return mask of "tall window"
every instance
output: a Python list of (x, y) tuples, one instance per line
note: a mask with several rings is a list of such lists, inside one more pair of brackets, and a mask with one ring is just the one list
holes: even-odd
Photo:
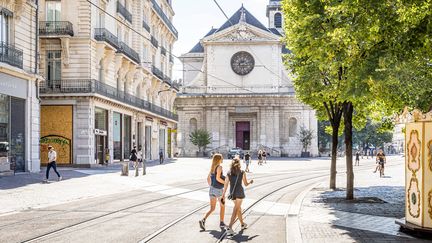
[(46, 20), (49, 21), (60, 21), (61, 19), (61, 1), (47, 1), (46, 4), (47, 9), (46, 14)]
[(296, 118), (290, 118), (289, 121), (289, 137), (293, 137), (297, 136), (297, 122)]
[(46, 71), (47, 79), (50, 80), (60, 80), (61, 78), (61, 51), (47, 51), (47, 73)]
[(276, 13), (274, 17), (274, 24), (276, 28), (282, 28), (282, 17), (281, 13)]
[(0, 14), (0, 41), (3, 43), (8, 44), (9, 42), (9, 32), (10, 26), (9, 19), (9, 15), (7, 11), (1, 11)]

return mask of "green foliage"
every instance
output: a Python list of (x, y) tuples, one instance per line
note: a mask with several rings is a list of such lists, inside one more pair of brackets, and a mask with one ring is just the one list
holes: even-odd
[(383, 147), (384, 143), (390, 143), (393, 137), (393, 133), (388, 130), (384, 127), (386, 123), (380, 122), (374, 122), (368, 119), (366, 126), (362, 129), (353, 131), (353, 143), (361, 148), (365, 148), (365, 147), (373, 145), (375, 147)]
[(300, 127), (299, 135), (298, 133), (299, 140), (302, 144), (302, 145), (304, 152), (307, 152), (308, 148), (311, 144), (313, 137), (314, 137), (313, 132), (312, 130), (307, 129), (303, 126)]
[(191, 143), (198, 147), (200, 152), (204, 150), (207, 145), (211, 143), (211, 137), (209, 132), (203, 129), (197, 129), (189, 135), (189, 136)]

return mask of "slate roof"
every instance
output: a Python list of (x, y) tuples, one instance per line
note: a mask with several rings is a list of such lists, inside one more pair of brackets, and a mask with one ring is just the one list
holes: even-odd
[[(191, 53), (203, 53), (204, 51), (204, 49), (200, 42), (199, 42), (188, 52)], [(217, 29), (216, 28), (212, 28), (203, 38), (207, 37), (207, 36), (211, 35), (217, 31)]]
[(283, 35), (275, 28), (269, 28), (269, 29), (273, 34), (281, 36)]
[(230, 27), (239, 23), (241, 18), (242, 12), (242, 10), (244, 10), (246, 14), (246, 23), (261, 29), (265, 31), (270, 32), (268, 28), (267, 28), (257, 19), (245, 8), (242, 6), (235, 14), (219, 28), (216, 32), (219, 32)]

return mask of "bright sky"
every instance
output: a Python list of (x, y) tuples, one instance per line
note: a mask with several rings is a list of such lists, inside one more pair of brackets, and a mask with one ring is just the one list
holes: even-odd
[[(177, 57), (187, 52), (213, 27), (217, 28), (227, 21), (227, 19), (219, 9), (213, 0), (173, 0), (173, 8), (176, 13), (173, 20), (173, 24), (174, 24), (179, 33), (179, 40), (175, 43), (173, 52)], [(228, 16), (231, 17), (244, 3), (244, 7), (258, 19), (264, 26), (268, 26), (268, 21), (266, 15), (266, 7), (270, 0), (218, 0), (219, 4)], [(179, 60), (175, 58), (175, 62), (173, 76), (173, 81), (182, 77), (182, 70), (183, 66)]]

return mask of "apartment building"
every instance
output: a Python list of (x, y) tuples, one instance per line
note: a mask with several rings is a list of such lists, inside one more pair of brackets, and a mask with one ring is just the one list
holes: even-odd
[(179, 35), (172, 23), (174, 13), (170, 0), (78, 0), (74, 1), (58, 0), (40, 0), (39, 5), (40, 73), (46, 79), (40, 84), (41, 102), (41, 162), (46, 163), (47, 146), (52, 145), (58, 152), (58, 164), (81, 166), (87, 167), (98, 164), (127, 160), (134, 145), (142, 148), (147, 160), (156, 159), (161, 150), (168, 157), (172, 157), (175, 152), (175, 135), (178, 118), (172, 107), (179, 87), (171, 80), (173, 63), (172, 48)]
[(38, 61), (37, 56), (37, 10), (38, 6), (37, 1), (23, 0), (4, 0), (0, 2), (0, 175), (9, 174), (26, 171), (35, 172), (40, 171), (39, 150), (39, 105), (37, 89), (37, 84), (40, 79), (36, 74)]

